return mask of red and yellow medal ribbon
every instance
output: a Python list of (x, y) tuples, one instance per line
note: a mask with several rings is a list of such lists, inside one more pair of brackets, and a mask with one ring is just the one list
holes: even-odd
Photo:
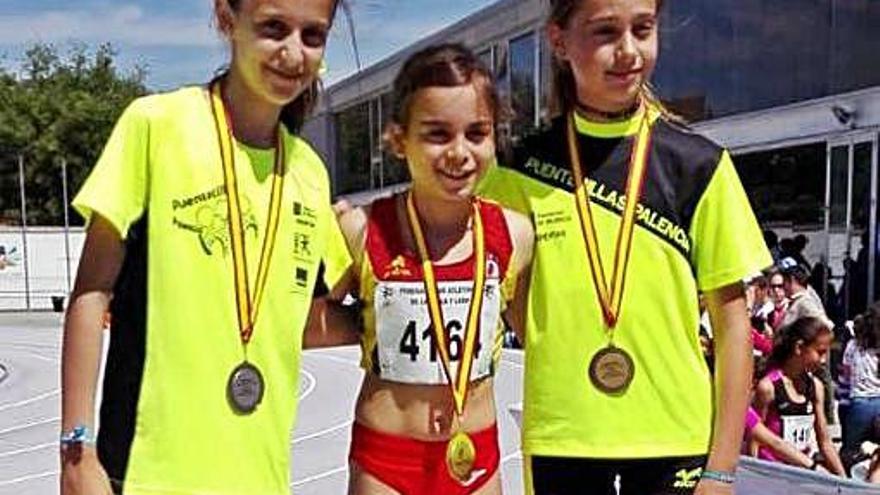
[(473, 250), (475, 261), (473, 286), (463, 341), (463, 346), (457, 374), (454, 378), (451, 373), (451, 360), (439, 293), (433, 266), (414, 203), (412, 192), (407, 195), (406, 204), (410, 227), (415, 238), (423, 270), (423, 280), (427, 297), (428, 309), (438, 354), (452, 391), (456, 412), (459, 417), (463, 414), (469, 384), (475, 346), (480, 329), (480, 321), (485, 283), (486, 258), (485, 253), (485, 235), (478, 200), (473, 200)]
[(222, 97), (220, 79), (211, 84), (211, 104), (221, 157), (228, 211), (228, 224), (233, 262), (239, 333), (243, 345), (247, 346), (253, 334), (267, 279), (280, 217), (283, 189), (285, 152), (282, 133), (279, 127), (276, 146), (271, 194), (265, 233), (263, 239), (253, 295), (251, 293), (246, 257), (244, 229), (237, 181), (233, 140), (228, 118)]
[(592, 278), (607, 327), (610, 333), (617, 324), (620, 314), (629, 259), (631, 252), (637, 205), (641, 196), (648, 163), (647, 157), (650, 146), (651, 127), (649, 123), (647, 108), (640, 124), (637, 136), (631, 152), (625, 193), (626, 197), (624, 209), (616, 240), (613, 269), (610, 287), (608, 283), (599, 248), (598, 240), (580, 160), (580, 156), (575, 127), (575, 116), (573, 112), (568, 116), (567, 133), (568, 148), (575, 184), (575, 196), (582, 234), (585, 242), (587, 257), (590, 264)]

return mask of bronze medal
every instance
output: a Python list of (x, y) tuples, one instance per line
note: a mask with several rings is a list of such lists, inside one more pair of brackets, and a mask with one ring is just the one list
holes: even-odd
[(591, 276), (604, 321), (609, 344), (590, 358), (588, 376), (593, 386), (601, 392), (612, 395), (625, 393), (634, 378), (635, 369), (634, 362), (629, 354), (611, 343), (623, 307), (623, 295), (629, 259), (632, 249), (632, 242), (638, 204), (647, 170), (651, 128), (649, 122), (647, 107), (631, 152), (623, 209), (615, 247), (610, 283), (607, 277), (599, 247), (599, 239), (590, 206), (590, 201), (580, 161), (580, 155), (575, 129), (575, 115), (570, 113), (567, 125), (568, 150), (575, 186), (575, 200)]
[(262, 400), (265, 387), (264, 381), (261, 373), (257, 367), (248, 362), (243, 362), (236, 367), (230, 375), (227, 385), (227, 398), (231, 407), (239, 414), (249, 414), (253, 412)]
[(447, 468), (451, 476), (457, 480), (463, 482), (468, 481), (474, 468), (476, 457), (476, 450), (475, 445), (469, 435), (463, 432), (459, 431), (448, 441), (446, 452), (446, 460)]
[(589, 362), (589, 379), (595, 387), (604, 393), (613, 395), (624, 393), (632, 381), (635, 369), (634, 362), (629, 354), (622, 349), (609, 345), (595, 354)]

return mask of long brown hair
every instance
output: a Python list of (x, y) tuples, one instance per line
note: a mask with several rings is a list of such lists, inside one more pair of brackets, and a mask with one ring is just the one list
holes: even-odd
[[(552, 64), (552, 80), (551, 115), (565, 114), (577, 106), (577, 88), (573, 73), (569, 63), (554, 56)], [(565, 28), (574, 14), (576, 9), (583, 0), (550, 0), (547, 24), (555, 24), (561, 28)], [(657, 108), (663, 117), (674, 121), (681, 122), (682, 118), (667, 109), (656, 95), (650, 84), (646, 80), (641, 89), (641, 98), (650, 106)], [(656, 10), (658, 15), (662, 7), (664, 0), (656, 0)]]
[[(320, 79), (316, 77), (309, 86), (295, 99), (282, 108), (279, 120), (283, 123), (290, 133), (294, 134), (299, 133), (307, 118), (311, 113), (317, 102), (321, 85)], [(219, 0), (225, 2), (233, 12), (238, 12), (244, 0)], [(340, 2), (346, 0), (333, 0), (333, 6), (331, 12), (330, 21), (331, 25)], [(219, 18), (219, 13), (215, 2), (215, 16), (218, 20), (218, 26), (223, 27)], [(220, 71), (222, 73), (228, 72), (228, 67)]]
[(857, 344), (862, 350), (877, 350), (880, 345), (880, 301), (876, 301), (868, 307), (866, 311), (855, 318), (854, 323), (854, 332)]

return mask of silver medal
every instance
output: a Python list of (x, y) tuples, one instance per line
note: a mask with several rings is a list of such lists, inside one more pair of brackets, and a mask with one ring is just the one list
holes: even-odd
[(227, 398), (233, 410), (240, 414), (249, 414), (253, 412), (262, 400), (264, 389), (264, 381), (261, 373), (255, 366), (247, 362), (243, 362), (236, 367), (230, 375), (227, 385)]

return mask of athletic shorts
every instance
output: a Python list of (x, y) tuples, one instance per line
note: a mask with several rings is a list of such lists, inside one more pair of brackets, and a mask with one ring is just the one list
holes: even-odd
[(446, 468), (446, 457), (447, 441), (424, 441), (382, 433), (356, 423), (353, 428), (350, 454), (349, 459), (364, 471), (403, 495), (469, 495), (480, 489), (493, 477), (499, 466), (500, 458), (496, 425), (470, 435), (476, 447), (476, 456), (474, 468), (469, 480), (462, 482), (452, 477)]
[(596, 459), (532, 456), (527, 458), (527, 467), (531, 469), (526, 474), (527, 485), (531, 485), (531, 493), (535, 495), (567, 495), (585, 493), (600, 495), (616, 495), (615, 480), (620, 475), (620, 495), (685, 495), (692, 494), (698, 482), (707, 458), (703, 456), (642, 459)]

